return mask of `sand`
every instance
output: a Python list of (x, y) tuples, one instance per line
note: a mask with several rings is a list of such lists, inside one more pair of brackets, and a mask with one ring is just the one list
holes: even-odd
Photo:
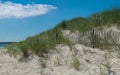
[(8, 53), (7, 53), (5, 49), (0, 49), (0, 75), (40, 75), (40, 72), (39, 63), (36, 59), (36, 57), (35, 57), (31, 60), (27, 62), (21, 62), (17, 60), (19, 59), (12, 57), (10, 57)]

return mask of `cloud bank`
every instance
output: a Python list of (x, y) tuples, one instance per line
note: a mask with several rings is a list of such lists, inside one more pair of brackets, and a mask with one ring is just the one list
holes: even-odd
[(56, 7), (52, 5), (42, 4), (31, 4), (23, 5), (18, 3), (6, 2), (4, 3), (0, 2), (0, 18), (19, 18), (30, 17), (34, 16), (41, 15), (48, 13), (48, 11), (53, 10), (51, 9), (56, 9)]

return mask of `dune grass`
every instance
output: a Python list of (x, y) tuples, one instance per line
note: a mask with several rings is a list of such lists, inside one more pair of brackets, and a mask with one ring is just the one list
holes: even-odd
[(44, 32), (40, 34), (36, 35), (32, 37), (29, 37), (25, 40), (18, 43), (15, 43), (8, 46), (7, 47), (8, 52), (12, 55), (12, 54), (15, 55), (19, 53), (22, 53), (25, 58), (27, 58), (29, 55), (29, 53), (27, 52), (31, 51), (35, 53), (36, 55), (43, 56), (43, 54), (48, 52), (50, 50), (55, 48), (56, 44), (63, 44), (70, 45), (71, 43), (69, 40), (63, 37), (61, 32), (60, 29), (56, 28), (55, 29)]
[(24, 54), (22, 55), (27, 58), (29, 55), (29, 53), (27, 52), (31, 51), (38, 55), (43, 56), (44, 53), (49, 52), (49, 50), (54, 49), (57, 43), (58, 44), (64, 44), (69, 45), (72, 43), (69, 40), (62, 36), (61, 30), (70, 30), (74, 32), (75, 31), (80, 31), (84, 32), (88, 31), (97, 27), (101, 27), (107, 25), (113, 24), (117, 24), (119, 28), (120, 26), (120, 9), (118, 8), (116, 9), (114, 9), (110, 10), (97, 13), (90, 16), (86, 18), (81, 17), (75, 18), (71, 20), (67, 21), (64, 21), (57, 25), (53, 28), (49, 30), (36, 35), (31, 37), (29, 37), (25, 40), (18, 43), (15, 43), (8, 46), (7, 47), (8, 52), (12, 55), (15, 55), (20, 53)]

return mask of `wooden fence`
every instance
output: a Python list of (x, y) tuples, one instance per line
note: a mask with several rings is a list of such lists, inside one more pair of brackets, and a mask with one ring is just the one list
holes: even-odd
[(91, 30), (93, 31), (84, 32), (80, 32), (79, 37), (79, 43), (81, 44), (95, 48), (105, 48), (118, 47), (120, 44), (120, 32), (114, 31), (108, 31), (104, 30), (100, 31), (96, 30)]

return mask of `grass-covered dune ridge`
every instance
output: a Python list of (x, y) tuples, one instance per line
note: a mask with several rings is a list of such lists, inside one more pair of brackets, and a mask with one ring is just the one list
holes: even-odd
[(119, 26), (117, 27), (120, 27), (120, 8), (116, 8), (118, 9), (114, 9), (101, 12), (94, 14), (86, 18), (81, 17), (75, 18), (71, 20), (67, 21), (64, 21), (57, 25), (53, 28), (47, 31), (45, 31), (41, 33), (31, 37), (29, 37), (25, 40), (21, 41), (22, 42), (12, 44), (8, 46), (7, 47), (8, 52), (12, 55), (15, 55), (20, 53), (24, 54), (22, 55), (27, 58), (29, 55), (29, 51), (30, 51), (38, 55), (43, 56), (43, 54), (49, 52), (49, 50), (51, 50), (55, 48), (56, 44), (65, 44), (70, 46), (72, 44), (69, 40), (64, 37), (63, 36), (61, 30), (70, 30), (74, 32), (75, 31), (79, 31), (86, 32), (94, 28), (101, 27), (107, 25), (115, 24)]

